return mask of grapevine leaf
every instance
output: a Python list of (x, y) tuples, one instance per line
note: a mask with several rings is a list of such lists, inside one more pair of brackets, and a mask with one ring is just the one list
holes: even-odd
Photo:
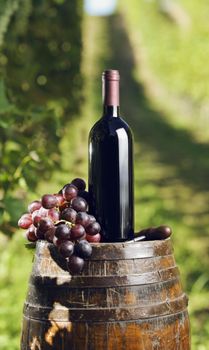
[(36, 242), (31, 242), (29, 243), (25, 243), (25, 247), (29, 250), (34, 250), (36, 247)]
[[(5, 88), (3, 80), (0, 80), (0, 113), (4, 113), (10, 111), (12, 107), (12, 106), (9, 102), (6, 96), (5, 92)], [(0, 126), (2, 126), (4, 128), (8, 126), (8, 124), (5, 119), (4, 121), (3, 119), (2, 124), (0, 120)]]

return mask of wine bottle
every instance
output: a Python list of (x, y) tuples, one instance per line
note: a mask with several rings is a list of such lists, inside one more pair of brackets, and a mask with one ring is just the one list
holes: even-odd
[(134, 203), (133, 186), (133, 143), (131, 130), (127, 123), (120, 117), (119, 106), (119, 80), (120, 78), (118, 70), (107, 70), (102, 74), (103, 88), (103, 114), (100, 120), (98, 120), (91, 130), (89, 136), (89, 183), (90, 205), (90, 213), (96, 217), (102, 228), (103, 241), (112, 242), (120, 242), (125, 241), (134, 237)]

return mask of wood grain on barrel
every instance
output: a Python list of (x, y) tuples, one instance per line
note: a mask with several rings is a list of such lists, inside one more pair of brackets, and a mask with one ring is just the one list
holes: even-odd
[(187, 310), (187, 298), (182, 289), (178, 268), (175, 263), (171, 241), (169, 239), (164, 241), (106, 244), (93, 244), (93, 253), (91, 259), (86, 261), (84, 270), (80, 276), (71, 276), (67, 270), (65, 260), (60, 257), (54, 246), (44, 242), (38, 242), (29, 287), (27, 299), (25, 303), (21, 346), (21, 350), (46, 350), (50, 349), (71, 350), (190, 350), (189, 320)]

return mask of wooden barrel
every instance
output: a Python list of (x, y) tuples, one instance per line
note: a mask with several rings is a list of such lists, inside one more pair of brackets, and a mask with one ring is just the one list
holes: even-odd
[(136, 242), (138, 243), (93, 244), (93, 253), (91, 258), (85, 262), (85, 268), (81, 275), (71, 276), (66, 268), (65, 260), (59, 257), (55, 246), (41, 240), (37, 244), (34, 264), (30, 280), (28, 295), (25, 303), (21, 344), (21, 350), (143, 350), (190, 350), (190, 342), (189, 320), (187, 310), (187, 298), (182, 289), (179, 272), (174, 259), (171, 241), (168, 239), (163, 241)]

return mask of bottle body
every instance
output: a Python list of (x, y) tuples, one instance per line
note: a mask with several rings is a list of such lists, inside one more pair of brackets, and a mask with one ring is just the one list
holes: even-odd
[(131, 130), (122, 118), (113, 116), (114, 115), (104, 115), (93, 127), (89, 136), (89, 190), (91, 201), (90, 210), (100, 223), (102, 227), (102, 233), (105, 241), (112, 242), (124, 241), (133, 238), (134, 229), (133, 178), (133, 143)]

